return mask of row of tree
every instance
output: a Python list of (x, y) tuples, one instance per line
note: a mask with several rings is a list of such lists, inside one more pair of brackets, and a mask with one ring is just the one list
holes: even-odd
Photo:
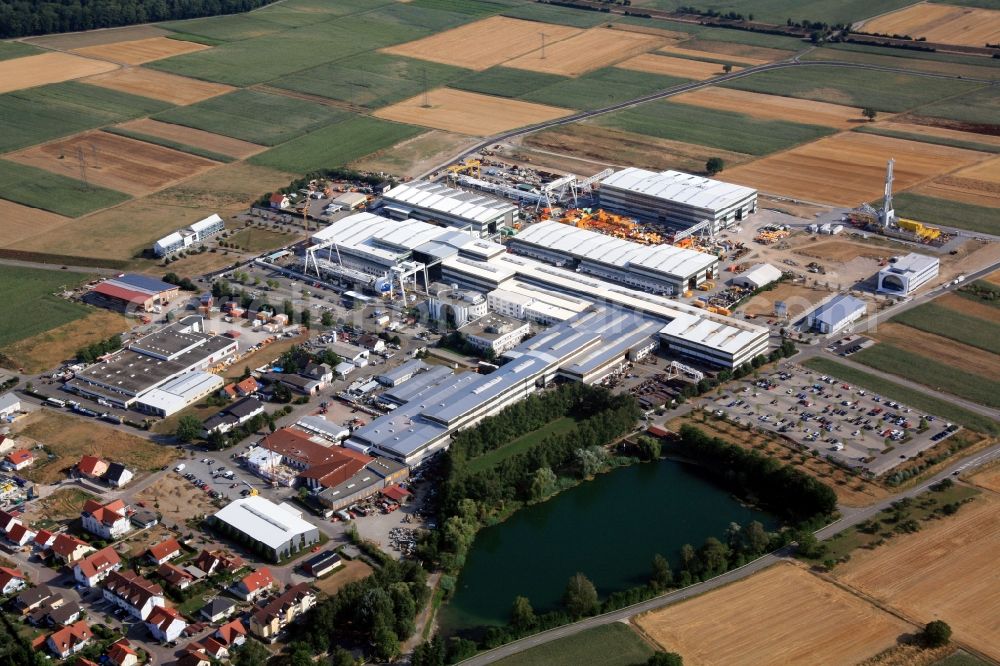
[(76, 358), (83, 363), (92, 363), (102, 356), (109, 353), (116, 351), (122, 348), (122, 336), (117, 334), (106, 339), (91, 344), (79, 349), (76, 353)]

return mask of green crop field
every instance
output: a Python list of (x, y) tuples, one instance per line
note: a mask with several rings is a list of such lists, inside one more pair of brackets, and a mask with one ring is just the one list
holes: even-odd
[(497, 3), (486, 0), (479, 0), (473, 4), (466, 0), (413, 0), (406, 4), (410, 7), (426, 8), (467, 14), (474, 17), (481, 18), (496, 14), (508, 9), (510, 3)]
[(42, 49), (22, 42), (8, 41), (0, 41), (0, 60), (4, 60), (21, 57), (40, 54), (46, 52)]
[(627, 625), (618, 622), (593, 628), (538, 646), (495, 662), (499, 666), (578, 666), (584, 664), (599, 664), (603, 666), (635, 666), (645, 663), (655, 651)]
[(187, 107), (179, 107), (155, 116), (156, 120), (182, 125), (263, 145), (274, 146), (348, 117), (349, 113), (320, 103), (251, 90), (240, 90), (226, 95), (215, 97)]
[[(448, 10), (432, 7), (427, 4), (407, 2), (402, 4), (397, 2), (381, 8), (375, 12), (368, 14), (366, 18), (376, 19), (381, 22), (424, 29), (430, 32), (437, 32), (479, 19), (494, 13), (502, 8), (490, 6), (485, 4), (480, 7), (478, 3), (465, 3), (468, 11)], [(489, 10), (482, 14), (477, 13), (478, 9)]]
[(918, 306), (893, 317), (891, 321), (903, 324), (924, 331), (948, 338), (964, 344), (996, 354), (1000, 354), (1000, 338), (996, 323), (958, 312), (931, 302)]
[(916, 75), (896, 74), (874, 71), (817, 66), (813, 67), (800, 67), (763, 72), (719, 84), (725, 87), (860, 107), (871, 107), (881, 111), (901, 112), (947, 97), (976, 89), (982, 84), (954, 80), (930, 79)]
[(656, 101), (601, 117), (596, 121), (601, 125), (641, 134), (755, 155), (763, 155), (797, 145), (833, 133), (832, 128), (786, 122), (754, 119), (735, 112), (722, 111), (663, 101)]
[(169, 108), (171, 105), (156, 100), (75, 82), (64, 82), (0, 95), (0, 116), (3, 120), (4, 131), (0, 133), (0, 153), (50, 140), (85, 130), (142, 116)]
[(388, 105), (416, 95), (424, 90), (436, 87), (468, 74), (469, 70), (446, 65), (386, 54), (372, 53), (362, 58), (331, 62), (284, 77), (272, 84), (276, 87), (317, 95), (373, 109)]
[[(877, 124), (867, 124), (857, 127), (853, 131), (890, 137), (914, 141), (937, 145), (941, 145), (992, 153), (1000, 153), (1000, 146), (993, 145), (967, 140), (959, 140), (948, 137), (944, 137), (900, 131), (882, 127)], [(968, 136), (975, 137), (971, 132)]]
[(286, 30), (286, 26), (273, 21), (265, 20), (263, 13), (256, 12), (252, 15), (246, 14), (224, 15), (180, 21), (172, 21), (159, 24), (160, 27), (185, 35), (189, 34), (207, 38), (220, 42), (227, 42), (238, 41), (265, 36)]
[(989, 80), (1000, 80), (1000, 66), (992, 64), (989, 59), (897, 49), (874, 47), (852, 44), (835, 44), (828, 47), (818, 48), (803, 56), (802, 60), (838, 60), (877, 65), (925, 72), (958, 75), (968, 78), (979, 78)]
[(471, 75), (450, 83), (450, 87), (480, 93), (505, 97), (520, 97), (549, 86), (571, 81), (563, 76), (497, 66)]
[(20, 267), (0, 266), (0, 300), (6, 312), (18, 315), (0, 317), (0, 348), (86, 316), (91, 311), (87, 306), (65, 300), (53, 294), (63, 289), (75, 287), (86, 280), (89, 276), (73, 272), (32, 269)]
[(0, 197), (32, 207), (50, 211), (69, 217), (78, 217), (89, 212), (121, 203), (131, 198), (126, 194), (104, 188), (93, 186), (87, 186), (84, 182), (22, 164), (0, 160)]
[(901, 216), (931, 224), (960, 228), (983, 233), (1000, 234), (1000, 219), (995, 208), (974, 205), (940, 198), (930, 197), (904, 192), (894, 196), (895, 209)]
[(561, 435), (569, 432), (575, 428), (576, 420), (570, 417), (561, 417), (498, 448), (490, 451), (469, 461), (466, 467), (467, 473), (472, 474), (491, 469), (500, 462), (506, 459), (529, 450), (551, 435)]
[(685, 79), (617, 68), (609, 67), (592, 72), (580, 77), (563, 81), (521, 96), (525, 100), (558, 106), (584, 110), (598, 108), (663, 90), (689, 81)]
[(119, 127), (107, 127), (102, 131), (113, 134), (169, 148), (226, 164), (236, 160), (232, 157), (175, 141)]
[(633, 7), (647, 7), (672, 11), (684, 6), (694, 6), (701, 10), (716, 10), (724, 13), (729, 12), (741, 13), (746, 16), (752, 14), (755, 20), (783, 25), (788, 18), (798, 21), (804, 20), (834, 24), (849, 23), (904, 7), (913, 4), (913, 0), (837, 0), (833, 2), (826, 0), (704, 0), (692, 4), (684, 0), (634, 0)]
[(981, 404), (995, 408), (1000, 406), (1000, 382), (980, 375), (974, 375), (884, 342), (875, 345), (854, 354), (851, 359), (876, 369), (914, 381), (935, 389)]
[(510, 17), (582, 28), (588, 28), (614, 21), (618, 17), (599, 12), (571, 9), (548, 4), (530, 2), (504, 11), (502, 15)]
[(994, 434), (1000, 433), (1000, 424), (989, 418), (924, 393), (829, 359), (820, 357), (805, 360), (802, 364), (816, 371), (834, 376), (840, 379), (865, 388), (924, 412), (964, 426), (979, 432)]
[[(962, 651), (958, 651), (934, 663), (930, 666), (989, 666), (989, 662), (984, 661), (968, 653)], [(970, 2), (969, 5), (975, 6), (976, 2)], [(968, 4), (963, 1), (963, 5)], [(982, 0), (986, 2), (990, 0)]]
[(970, 93), (925, 106), (916, 111), (919, 115), (946, 118), (963, 122), (985, 124), (996, 126), (1000, 125), (1000, 91), (994, 86), (982, 87)]
[(426, 130), (422, 128), (382, 120), (366, 116), (355, 116), (293, 140), (251, 158), (251, 162), (293, 173), (303, 173), (322, 168), (340, 166), (416, 135)]

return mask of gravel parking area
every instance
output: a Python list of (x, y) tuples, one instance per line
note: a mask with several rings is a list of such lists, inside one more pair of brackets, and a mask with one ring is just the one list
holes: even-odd
[(953, 433), (957, 428), (941, 419), (920, 412), (881, 396), (793, 364), (786, 364), (777, 370), (738, 382), (735, 389), (721, 392), (707, 407), (717, 415), (781, 433), (809, 448), (854, 467), (862, 467), (878, 477), (889, 471), (903, 460), (911, 458)]

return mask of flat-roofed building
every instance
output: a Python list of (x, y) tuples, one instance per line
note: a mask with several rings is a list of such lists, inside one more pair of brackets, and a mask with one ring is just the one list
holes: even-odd
[(261, 496), (249, 496), (232, 502), (212, 516), (212, 522), (224, 533), (271, 560), (277, 562), (318, 542), (320, 538), (318, 528), (303, 519), (299, 510), (287, 503), (275, 504)]
[(429, 316), (435, 320), (447, 322), (450, 326), (461, 327), (487, 314), (489, 308), (486, 297), (480, 292), (471, 290), (461, 289), (456, 286), (439, 283), (433, 283), (428, 286), (428, 297), (427, 304)]
[(512, 349), (530, 334), (530, 327), (526, 322), (496, 314), (489, 314), (459, 328), (459, 332), (463, 334), (467, 342), (483, 352), (487, 352), (498, 356)]
[(518, 207), (510, 202), (451, 187), (439, 182), (411, 181), (397, 186), (382, 194), (383, 207), (389, 216), (399, 219), (413, 219), (434, 222), (460, 230), (472, 230), (477, 236), (491, 236), (497, 233), (502, 226), (512, 226), (519, 218)]
[(938, 258), (914, 253), (910, 253), (898, 258), (894, 262), (880, 270), (877, 276), (877, 292), (905, 296), (913, 293), (920, 287), (937, 276), (939, 272), (940, 262)]
[(819, 306), (807, 315), (806, 324), (808, 328), (827, 335), (838, 333), (865, 316), (867, 309), (867, 304), (863, 301), (850, 295), (837, 295)]
[(154, 243), (153, 251), (156, 256), (163, 257), (188, 248), (207, 239), (224, 230), (224, 221), (217, 213), (210, 216), (172, 233)]

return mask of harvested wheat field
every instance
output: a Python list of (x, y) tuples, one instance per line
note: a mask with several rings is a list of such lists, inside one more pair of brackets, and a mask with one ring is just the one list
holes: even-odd
[(898, 323), (889, 322), (879, 324), (877, 328), (867, 332), (871, 337), (904, 349), (919, 350), (920, 354), (935, 361), (974, 375), (989, 378), (1000, 377), (1000, 356), (959, 342)]
[(382, 49), (382, 52), (452, 65), (478, 71), (484, 70), (540, 48), (541, 44), (540, 31), (545, 31), (547, 52), (560, 41), (581, 33), (580, 29), (498, 16), (489, 18), (410, 42)]
[(847, 241), (823, 241), (802, 246), (793, 250), (798, 254), (814, 258), (821, 259), (836, 263), (844, 263), (860, 257), (872, 259), (879, 259), (893, 255), (893, 250)]
[(16, 363), (16, 367), (23, 367), (27, 372), (40, 373), (74, 359), (78, 350), (86, 346), (125, 332), (132, 328), (134, 321), (111, 311), (100, 309), (95, 309), (87, 316), (0, 348), (0, 354)]
[(785, 303), (789, 318), (794, 319), (808, 310), (830, 295), (830, 292), (794, 284), (786, 283), (781, 283), (771, 290), (759, 293), (748, 301), (744, 309), (745, 313), (769, 317), (774, 315), (774, 303), (779, 301)]
[(924, 38), (930, 42), (980, 47), (1000, 41), (1000, 11), (940, 4), (920, 3), (864, 22), (861, 29), (869, 33), (909, 35), (915, 39)]
[(957, 141), (965, 141), (994, 146), (1000, 146), (1000, 135), (993, 135), (963, 131), (959, 129), (951, 129), (947, 127), (909, 122), (902, 120), (886, 120), (878, 122), (872, 126), (887, 130)]
[(92, 131), (9, 154), (7, 159), (43, 169), (65, 176), (79, 178), (80, 166), (77, 156), (81, 153), (85, 159), (87, 180), (92, 184), (136, 195), (146, 194), (195, 175), (217, 165), (213, 161), (167, 148), (99, 131)]
[(613, 30), (621, 32), (631, 32), (662, 37), (666, 44), (675, 44), (690, 39), (690, 34), (684, 32), (674, 31), (662, 28), (634, 24), (620, 23), (607, 24), (607, 28)]
[(1000, 309), (991, 305), (962, 297), (953, 293), (949, 293), (935, 299), (934, 303), (960, 313), (986, 320), (1000, 325)]
[(699, 59), (728, 60), (734, 65), (751, 66), (766, 64), (778, 58), (769, 59), (746, 56), (733, 56), (731, 59), (724, 57), (726, 54), (715, 53), (676, 46), (666, 46), (659, 49), (657, 53), (663, 53), (669, 55)]
[(782, 562), (746, 579), (686, 601), (637, 617), (634, 622), (664, 650), (681, 653), (687, 665), (821, 664), (854, 664), (894, 645), (899, 636), (914, 630), (912, 626), (844, 590), (809, 573), (798, 565)]
[(115, 64), (69, 54), (52, 52), (0, 61), (0, 94), (22, 89), (71, 80), (111, 71), (118, 68)]
[(970, 477), (968, 480), (980, 487), (1000, 493), (1000, 464), (994, 464), (992, 467), (977, 473)]
[(242, 159), (261, 152), (267, 148), (256, 144), (188, 127), (144, 118), (124, 123), (118, 126), (124, 129), (203, 149), (208, 151)]
[(159, 71), (135, 67), (125, 67), (115, 71), (89, 78), (86, 82), (93, 85), (160, 100), (180, 105), (187, 105), (233, 91), (231, 86), (203, 81)]
[(1000, 157), (995, 158), (938, 178), (916, 189), (915, 193), (987, 207), (1000, 207)]
[(895, 188), (900, 192), (937, 176), (977, 162), (985, 156), (980, 152), (874, 135), (844, 132), (726, 171), (726, 181), (754, 187), (762, 191), (819, 203), (852, 206), (880, 198), (887, 160), (895, 157)]
[(508, 67), (566, 76), (576, 76), (595, 69), (612, 65), (626, 59), (658, 47), (664, 43), (664, 39), (652, 35), (621, 31), (613, 31), (606, 28), (596, 28), (570, 37), (545, 48), (544, 55), (540, 49), (531, 52), (504, 64)]
[(860, 110), (852, 107), (820, 102), (777, 96), (725, 88), (707, 87), (673, 97), (671, 101), (723, 111), (730, 111), (765, 120), (780, 120), (839, 128), (848, 128), (863, 121)]
[(1000, 659), (1000, 598), (995, 558), (1000, 551), (1000, 498), (990, 493), (984, 493), (954, 515), (931, 523), (918, 533), (899, 536), (873, 551), (858, 550), (854, 553), (850, 562), (835, 569), (835, 576), (848, 585), (892, 606), (921, 623), (941, 618), (950, 624), (956, 638), (996, 659)]
[[(619, 68), (690, 79), (708, 79), (723, 74), (723, 65), (702, 61), (646, 53), (617, 64)], [(734, 71), (739, 70), (739, 67), (733, 67)]]
[(5, 200), (0, 199), (0, 247), (6, 247), (22, 239), (46, 234), (49, 230), (69, 220), (68, 218), (46, 211), (25, 206)]
[(377, 111), (373, 115), (385, 119), (470, 135), (487, 136), (507, 130), (573, 114), (571, 110), (446, 88), (439, 88), (427, 94), (428, 107), (424, 107), (425, 95), (420, 95)]
[(79, 54), (128, 65), (137, 65), (173, 56), (205, 50), (212, 47), (193, 42), (171, 39), (164, 37), (153, 37), (144, 39), (83, 47), (73, 50)]

